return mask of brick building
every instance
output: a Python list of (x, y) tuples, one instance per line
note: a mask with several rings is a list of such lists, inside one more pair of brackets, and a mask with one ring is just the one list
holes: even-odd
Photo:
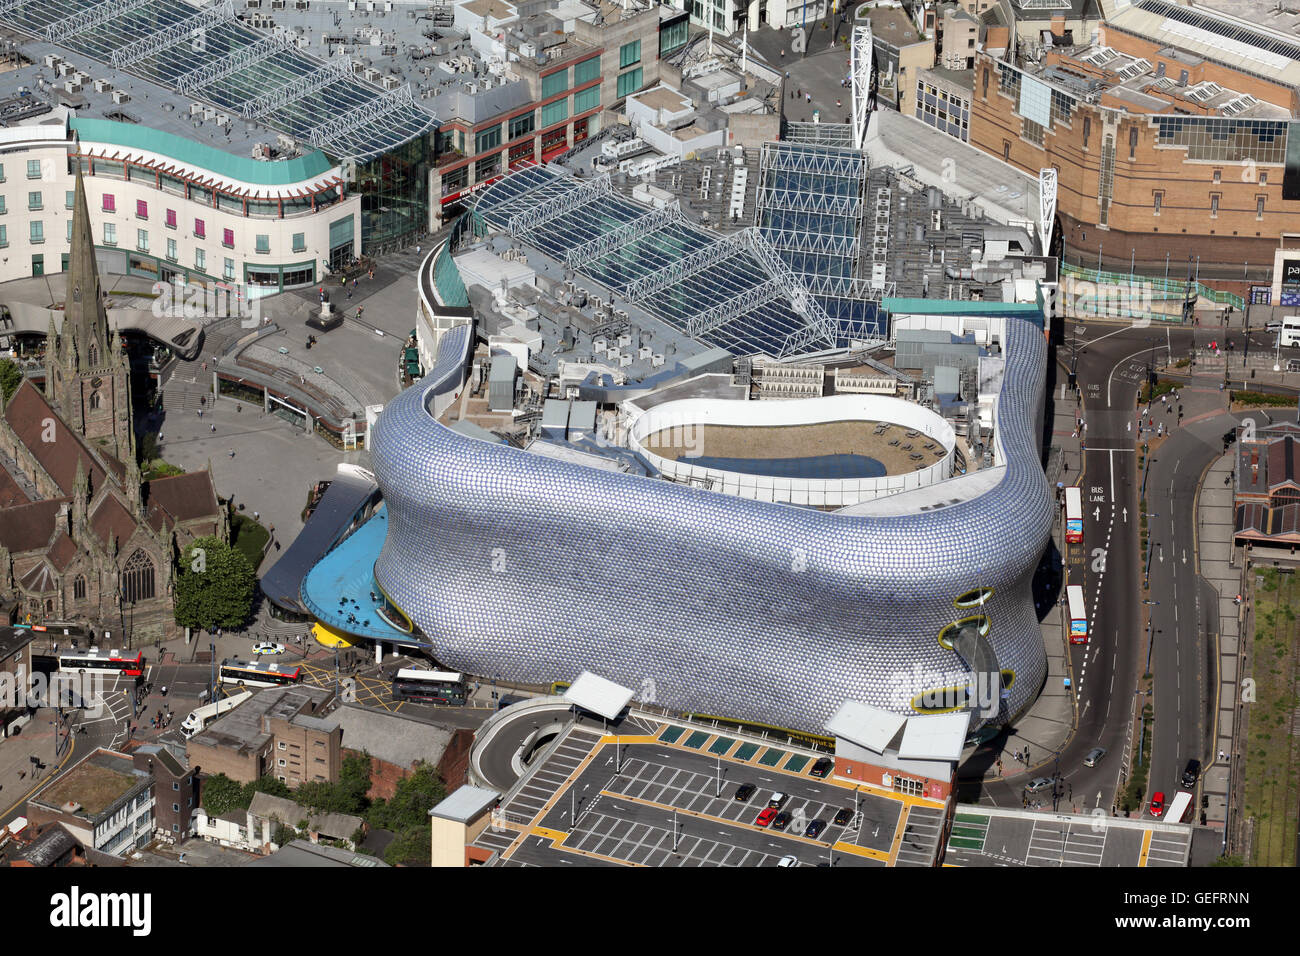
[(263, 689), (233, 711), (217, 719), (188, 741), (186, 753), (190, 767), (206, 776), (221, 773), (243, 784), (271, 774), (292, 788), (308, 781), (336, 782), (340, 774), (342, 730), (336, 717), (330, 714), (337, 701), (333, 693), (322, 688), (301, 685)]
[(1049, 166), (1058, 170), (1058, 219), (1064, 258), (1071, 264), (1158, 275), (1184, 279), (1188, 270), (1233, 292), (1266, 294), (1280, 250), (1294, 239), (1300, 189), (1285, 189), (1288, 141), (1297, 134), (1291, 120), (1300, 104), (1300, 44), (1273, 31), (1233, 23), (1231, 18), (1197, 7), (1197, 26), (1183, 26), (1134, 6), (1099, 26), (1095, 44), (1065, 45), (1064, 21), (1052, 23), (1054, 41), (1035, 50), (1035, 62), (1016, 67), (981, 52), (976, 58), (968, 142), (1032, 175)]
[(198, 775), (166, 748), (155, 745), (138, 747), (132, 754), (135, 768), (150, 774), (154, 781), (155, 806), (154, 817), (156, 834), (165, 842), (181, 842), (193, 833), (193, 815), (198, 805)]
[(419, 764), (427, 764), (437, 769), (450, 793), (465, 782), (469, 749), (473, 739), (473, 731), (443, 725), (409, 715), (388, 713), (352, 705), (343, 705), (333, 713), (342, 730), (342, 744), (345, 755), (370, 755), (372, 785), (367, 795), (372, 799), (392, 799), (397, 783), (411, 775)]
[(9, 682), (7, 686), (0, 682), (0, 737), (8, 738), (11, 724), (17, 720), (25, 720), (26, 709), (24, 696), (31, 673), (31, 647), (33, 632), (29, 629), (0, 626), (0, 676), (0, 680)]

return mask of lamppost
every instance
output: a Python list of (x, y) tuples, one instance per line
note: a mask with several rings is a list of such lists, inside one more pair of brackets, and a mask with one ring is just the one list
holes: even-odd
[(210, 674), (209, 701), (215, 700), (216, 696), (215, 659), (215, 642), (210, 640)]

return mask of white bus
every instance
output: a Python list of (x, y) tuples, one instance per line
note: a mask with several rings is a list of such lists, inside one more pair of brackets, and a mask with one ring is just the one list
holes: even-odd
[(298, 683), (301, 678), (301, 668), (267, 661), (245, 662), (234, 660), (223, 660), (218, 671), (218, 678), (221, 683), (228, 683), (243, 686), (280, 686)]
[(1082, 543), (1083, 539), (1083, 517), (1081, 497), (1081, 489), (1077, 486), (1070, 486), (1065, 488), (1066, 541), (1073, 544)]
[(1074, 644), (1088, 644), (1088, 624), (1082, 587), (1078, 585), (1069, 585), (1066, 590), (1068, 610), (1070, 621), (1070, 642)]
[(1278, 345), (1282, 347), (1293, 347), (1300, 346), (1300, 316), (1285, 316), (1282, 320), (1281, 328), (1278, 333)]

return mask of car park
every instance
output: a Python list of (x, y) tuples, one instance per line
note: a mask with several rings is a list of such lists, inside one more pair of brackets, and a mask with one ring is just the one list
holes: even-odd
[(776, 816), (772, 823), (772, 829), (784, 831), (789, 824), (793, 815), (787, 811), (780, 811)]
[(271, 655), (283, 653), (285, 650), (285, 646), (281, 644), (272, 642), (260, 642), (253, 645), (252, 652), (255, 655)]
[(1089, 751), (1082, 761), (1084, 766), (1089, 768), (1096, 767), (1099, 762), (1103, 759), (1107, 752), (1105, 748), (1097, 747)]
[(1153, 817), (1158, 818), (1162, 816), (1165, 804), (1165, 794), (1162, 792), (1157, 792), (1152, 795), (1150, 806), (1150, 812)]
[(826, 827), (825, 821), (820, 819), (813, 819), (807, 826), (803, 836), (810, 838), (817, 838)]
[(1181, 778), (1181, 784), (1184, 789), (1194, 790), (1199, 778), (1201, 766), (1199, 760), (1191, 759), (1188, 762)]
[(734, 799), (741, 802), (748, 802), (756, 790), (756, 786), (750, 782), (739, 785), (734, 796)]
[(840, 808), (836, 813), (833, 819), (834, 824), (840, 826), (847, 825), (851, 820), (854, 812), (849, 808)]
[(810, 774), (815, 777), (823, 778), (827, 776), (834, 765), (834, 761), (828, 757), (824, 757), (817, 760), (811, 769)]
[(767, 807), (760, 811), (755, 820), (755, 824), (761, 827), (765, 827), (769, 826), (777, 815), (777, 810), (771, 807)]

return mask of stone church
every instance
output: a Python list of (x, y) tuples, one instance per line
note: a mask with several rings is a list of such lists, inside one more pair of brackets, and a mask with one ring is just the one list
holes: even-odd
[(229, 526), (208, 470), (144, 482), (137, 464), (127, 358), (119, 335), (110, 329), (95, 263), (93, 241), (83, 182), (78, 174), (74, 200), (72, 237), (62, 329), (51, 320), (46, 351), (44, 392), (25, 379), (7, 403), (0, 399), (0, 623), (75, 622), (109, 634), (104, 644), (138, 646), (177, 635), (171, 586), (179, 553), (189, 541), (212, 533), (228, 540)]

